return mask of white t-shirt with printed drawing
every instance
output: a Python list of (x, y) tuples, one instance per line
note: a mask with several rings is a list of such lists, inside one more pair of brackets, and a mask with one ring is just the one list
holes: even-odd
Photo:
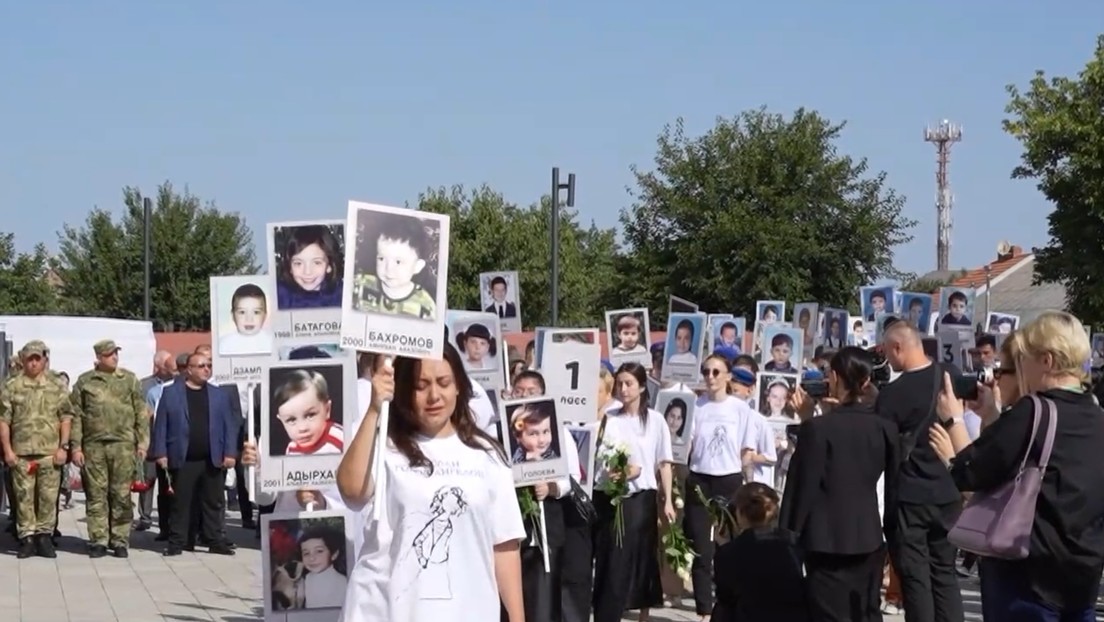
[(348, 622), (399, 620), (406, 622), (437, 622), (456, 619), (493, 620), (499, 616), (500, 606), (494, 567), (493, 546), (523, 538), (525, 533), (510, 468), (494, 448), (478, 449), (467, 447), (456, 435), (438, 439), (418, 438), (419, 447), (434, 466), (434, 472), (411, 467), (406, 458), (390, 445), (384, 457), (385, 510), (379, 522), (367, 527), (364, 546), (351, 573), (343, 621)]
[(755, 418), (760, 416), (743, 400), (731, 395), (720, 401), (713, 401), (706, 395), (697, 401), (691, 423), (691, 447), (688, 467), (691, 472), (707, 475), (719, 476), (743, 473), (741, 454), (745, 449), (756, 450), (759, 445), (759, 430)]

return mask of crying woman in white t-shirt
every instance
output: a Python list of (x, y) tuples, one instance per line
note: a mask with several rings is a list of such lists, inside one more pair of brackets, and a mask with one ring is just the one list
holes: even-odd
[[(343, 622), (440, 622), (444, 620), (497, 620), (500, 615), (500, 600), (510, 622), (524, 621), (519, 548), (525, 532), (507, 459), (493, 439), (477, 427), (469, 406), (472, 388), (458, 351), (446, 342), (443, 360), (396, 358), (392, 369), (385, 366), (372, 375), (372, 403), (336, 472), (339, 491), (349, 505), (367, 512), (377, 503), (379, 519), (370, 529), (389, 536), (366, 538), (351, 572), (343, 610)], [(390, 405), (386, 442), (378, 472), (372, 457), (380, 408), (389, 399)]]

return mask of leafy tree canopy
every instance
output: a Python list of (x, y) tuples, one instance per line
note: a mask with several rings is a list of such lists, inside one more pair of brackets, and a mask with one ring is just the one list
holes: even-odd
[[(250, 231), (239, 214), (222, 212), (212, 203), (205, 204), (186, 190), (178, 194), (167, 181), (153, 198), (151, 257), (151, 317), (157, 330), (205, 330), (209, 328), (209, 278), (214, 275), (255, 274), (258, 269)], [(60, 293), (67, 311), (86, 315), (138, 319), (143, 317), (143, 217), (142, 196), (138, 189), (127, 187), (123, 193), (125, 212), (117, 223), (107, 210), (93, 209), (82, 228), (65, 226), (61, 233), (57, 272), (61, 280)]]
[[(417, 209), (451, 216), (449, 280), (449, 307), (456, 309), (480, 309), (479, 273), (513, 269), (519, 273), (523, 322), (528, 327), (549, 326), (551, 310), (550, 237), (551, 205), (547, 196), (538, 203), (523, 208), (508, 202), (502, 196), (485, 185), (467, 192), (462, 186), (430, 189), (419, 196)], [(574, 209), (560, 208), (560, 324), (564, 326), (602, 326), (607, 292), (614, 283), (617, 248), (613, 231), (594, 227), (584, 228), (577, 221)]]
[(0, 233), (0, 315), (44, 315), (56, 312), (58, 303), (56, 294), (49, 281), (49, 255), (44, 245), (39, 243), (31, 253), (20, 253), (16, 251), (13, 233)]
[(1035, 266), (1037, 282), (1058, 282), (1066, 285), (1069, 310), (1087, 323), (1104, 323), (1104, 211), (1104, 39), (1104, 34), (1097, 40), (1094, 54), (1077, 78), (1059, 77), (1048, 78), (1043, 71), (1037, 71), (1024, 92), (1014, 85), (1007, 86), (1010, 97), (1002, 127), (1024, 147), (1020, 163), (1012, 172), (1012, 178), (1035, 180), (1038, 188), (1055, 206), (1048, 218), (1050, 240), (1044, 248), (1037, 250)]
[(681, 119), (659, 135), (654, 171), (634, 170), (637, 188), (631, 192), (636, 202), (621, 214), (629, 252), (620, 269), (625, 302), (649, 306), (655, 318), (665, 317), (668, 292), (695, 301), (704, 309), (753, 316), (755, 300), (817, 301), (843, 307), (853, 301), (857, 288), (882, 278), (908, 279), (892, 267), (894, 247), (910, 240), (909, 230), (916, 223), (902, 216), (903, 198), (887, 186), (885, 172), (869, 173), (867, 161), (841, 154), (835, 144), (844, 127), (802, 108), (788, 118), (759, 108), (728, 119), (718, 118), (715, 127), (699, 138), (686, 135)]

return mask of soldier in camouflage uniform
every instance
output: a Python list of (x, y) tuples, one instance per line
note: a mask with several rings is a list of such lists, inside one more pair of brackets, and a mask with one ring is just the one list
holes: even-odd
[(57, 557), (52, 537), (55, 528), (60, 472), (67, 458), (71, 426), (76, 414), (61, 385), (46, 373), (47, 346), (36, 340), (27, 343), (19, 352), (24, 372), (7, 380), (0, 391), (0, 442), (3, 446), (4, 461), (12, 471), (13, 489), (17, 511), (17, 536), (20, 541), (19, 558), (26, 558), (37, 552), (39, 556), (50, 558)]
[(113, 340), (102, 340), (93, 346), (97, 361), (95, 368), (82, 374), (73, 385), (71, 400), (81, 414), (72, 428), (73, 463), (83, 468), (83, 484), (86, 497), (86, 511), (90, 558), (104, 557), (109, 546), (116, 557), (127, 558), (132, 516), (131, 485), (136, 472), (136, 460), (144, 460), (149, 445), (149, 429), (144, 398), (141, 394), (139, 381), (134, 373), (118, 367), (118, 347)]
[(433, 319), (437, 316), (435, 299), (415, 281), (415, 277), (426, 268), (431, 246), (423, 222), (417, 217), (393, 214), (373, 213), (369, 231), (363, 235), (376, 237), (366, 241), (374, 243), (362, 246), (357, 258), (353, 292), (355, 310), (363, 312), (402, 315), (425, 319)]

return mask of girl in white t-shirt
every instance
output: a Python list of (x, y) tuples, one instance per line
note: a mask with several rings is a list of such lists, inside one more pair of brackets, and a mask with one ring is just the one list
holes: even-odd
[[(598, 442), (600, 456), (607, 441), (625, 443), (630, 449), (630, 458), (640, 468), (639, 475), (628, 482), (628, 496), (623, 501), (624, 532), (620, 546), (614, 536), (612, 521), (600, 520), (596, 528), (595, 549), (594, 622), (614, 622), (620, 620), (625, 610), (640, 610), (640, 619), (647, 620), (649, 608), (662, 606), (663, 599), (658, 560), (658, 507), (657, 490), (662, 485), (664, 517), (668, 522), (675, 519), (675, 513), (671, 492), (673, 459), (669, 429), (662, 415), (648, 407), (647, 372), (641, 364), (630, 362), (621, 365), (614, 375), (616, 396), (621, 406), (607, 412), (600, 427)], [(608, 497), (598, 492), (594, 497), (599, 512), (612, 514)], [(596, 483), (609, 477), (599, 465)]]
[(730, 367), (723, 356), (715, 354), (706, 358), (701, 370), (707, 392), (697, 402), (691, 423), (689, 473), (687, 478), (683, 527), (696, 555), (692, 563), (691, 571), (696, 613), (704, 618), (710, 616), (713, 608), (712, 579), (714, 545), (712, 520), (709, 510), (702, 502), (702, 497), (711, 501), (719, 497), (724, 508), (744, 480), (743, 471), (755, 462), (760, 441), (760, 417), (744, 400), (729, 394)]
[[(382, 502), (379, 521), (367, 527), (364, 543), (350, 574), (343, 615), (344, 622), (438, 622), (445, 620), (498, 620), (501, 601), (510, 622), (523, 621), (519, 544), (525, 534), (508, 460), (494, 440), (477, 427), (468, 405), (473, 391), (458, 351), (446, 342), (442, 360), (397, 358), (392, 369), (385, 366), (372, 376), (372, 403), (354, 439), (349, 443), (336, 476), (341, 495), (354, 508)], [(386, 445), (380, 472), (374, 472), (372, 456), (380, 408), (390, 399)]]

